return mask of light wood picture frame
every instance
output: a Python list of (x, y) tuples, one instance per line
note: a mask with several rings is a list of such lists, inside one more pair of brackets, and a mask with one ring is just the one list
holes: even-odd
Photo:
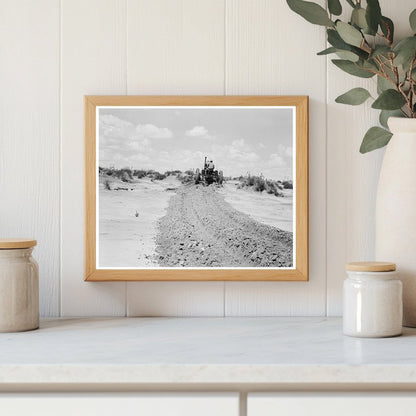
[(85, 253), (85, 281), (308, 281), (308, 96), (85, 96), (85, 210), (86, 214)]

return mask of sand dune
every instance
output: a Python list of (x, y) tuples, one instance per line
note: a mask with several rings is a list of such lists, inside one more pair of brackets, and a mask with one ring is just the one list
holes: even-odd
[(169, 200), (175, 193), (172, 189), (177, 188), (181, 184), (175, 176), (170, 176), (163, 180), (152, 180), (148, 178), (141, 179), (135, 183), (128, 183), (112, 180), (112, 188), (126, 188), (130, 190), (106, 190), (103, 183), (100, 183), (99, 198), (99, 267), (111, 267), (115, 268), (126, 267), (153, 267), (157, 266), (153, 255), (156, 247), (155, 242), (158, 220), (165, 215)]
[(239, 211), (264, 224), (273, 226), (286, 231), (293, 232), (293, 190), (281, 190), (285, 197), (276, 197), (275, 195), (264, 192), (256, 192), (251, 188), (237, 189), (238, 181), (228, 181), (219, 191), (224, 197), (225, 201)]
[[(213, 186), (205, 187), (191, 183), (184, 186), (176, 176), (171, 175), (162, 180), (156, 180), (145, 177), (131, 183), (110, 177), (100, 176), (99, 205), (99, 267), (123, 268), (182, 267), (291, 267), (293, 243), (292, 228), (292, 190), (287, 190), (284, 198), (257, 192), (250, 189), (237, 189), (235, 182), (227, 182), (223, 187)], [(111, 190), (106, 189), (104, 184), (105, 180), (110, 180)]]

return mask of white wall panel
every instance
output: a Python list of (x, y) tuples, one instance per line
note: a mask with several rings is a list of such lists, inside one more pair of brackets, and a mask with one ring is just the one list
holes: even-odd
[(128, 0), (127, 17), (128, 26), (127, 65), (128, 94), (169, 95), (224, 95), (224, 6), (225, 0)]
[[(284, 0), (37, 0), (1, 0), (2, 12), (0, 31), (2, 36), (0, 76), (2, 88), (0, 99), (0, 188), (2, 199), (0, 210), (0, 236), (30, 236), (39, 240), (35, 255), (40, 264), (41, 313), (45, 316), (57, 315), (61, 306), (63, 315), (124, 315), (127, 308), (131, 315), (311, 315), (340, 315), (344, 263), (350, 260), (371, 259), (374, 254), (374, 208), (376, 188), (383, 150), (363, 156), (358, 152), (362, 136), (378, 115), (367, 106), (351, 107), (334, 104), (335, 97), (352, 87), (362, 85), (374, 89), (373, 81), (363, 81), (344, 74), (315, 53), (325, 47), (324, 29), (311, 25), (289, 10)], [(84, 283), (84, 232), (83, 99), (84, 94), (305, 94), (310, 96), (310, 281), (306, 283), (207, 282), (173, 283)], [(397, 37), (409, 34), (408, 15), (414, 7), (414, 0), (402, 0), (399, 8), (394, 1), (381, 0), (382, 10), (395, 21)]]
[[(128, 0), (128, 43), (127, 47), (128, 63), (127, 68), (128, 94), (173, 95), (222, 95), (224, 91), (224, 0), (207, 1), (203, 0), (158, 0), (154, 1), (140, 0)], [(224, 316), (224, 282), (134, 282), (127, 284), (128, 316)]]
[(126, 93), (126, 0), (62, 0), (62, 27), (61, 88), (62, 110), (61, 114), (62, 126), (62, 253), (62, 316), (115, 315), (125, 315), (125, 283), (100, 283), (84, 282), (84, 174), (83, 95), (99, 95), (122, 94)]
[(266, 0), (255, 1), (249, 0), (228, 0), (226, 10), (226, 95), (246, 94), (261, 95), (310, 95), (310, 270), (310, 282), (266, 282), (226, 282), (226, 315), (324, 315), (326, 282), (325, 265), (326, 238), (325, 234), (326, 220), (326, 187), (325, 183), (326, 163), (325, 157), (326, 147), (326, 109), (325, 105), (326, 79), (325, 60), (316, 56), (316, 51), (325, 48), (325, 37), (323, 29), (312, 26), (291, 11), (284, 1)]
[[(336, 97), (352, 88), (360, 86), (369, 89), (374, 97), (376, 92), (376, 79), (364, 80), (348, 75), (328, 61), (328, 131), (327, 159), (328, 163), (327, 182), (328, 186), (327, 213), (328, 234), (327, 245), (328, 315), (333, 316), (342, 315), (342, 284), (345, 277), (345, 263), (351, 261), (374, 260), (375, 214), (375, 202), (379, 172), (383, 156), (385, 150), (379, 150), (363, 155), (359, 153), (360, 144), (366, 131), (378, 122), (379, 111), (370, 109), (371, 101), (362, 106), (353, 107), (334, 103)], [(398, 8), (396, 2), (380, 0), (380, 4), (384, 14), (392, 19), (395, 24), (395, 39), (411, 35), (408, 16), (415, 7), (415, 0), (402, 0)]]
[(38, 239), (38, 246), (33, 253), (40, 266), (40, 313), (44, 316), (57, 316), (59, 312), (60, 237), (59, 228), (60, 215), (59, 172), (60, 168), (59, 105), (59, 0), (40, 0), (36, 2), (28, 0), (1, 0), (0, 47), (0, 82), (1, 86), (0, 101), (0, 238), (27, 237)]

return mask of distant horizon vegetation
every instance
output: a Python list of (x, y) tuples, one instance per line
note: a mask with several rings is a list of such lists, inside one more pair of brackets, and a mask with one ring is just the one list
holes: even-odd
[[(184, 171), (178, 170), (168, 170), (163, 173), (150, 169), (140, 169), (124, 168), (120, 169), (99, 167), (98, 173), (105, 179), (104, 182), (105, 189), (112, 190), (109, 179), (117, 179), (125, 183), (135, 183), (144, 178), (148, 178), (153, 181), (158, 180), (163, 180), (170, 176), (174, 176), (183, 184), (189, 184), (194, 181), (195, 174), (195, 170), (189, 169)], [(283, 190), (293, 189), (293, 181), (288, 179), (276, 180), (272, 180), (265, 177), (260, 173), (259, 175), (253, 175), (249, 172), (245, 175), (223, 177), (225, 181), (240, 181), (236, 189), (242, 189), (247, 188), (252, 189), (258, 192), (264, 192), (280, 197), (284, 196)], [(115, 188), (118, 189), (125, 189), (123, 188)]]

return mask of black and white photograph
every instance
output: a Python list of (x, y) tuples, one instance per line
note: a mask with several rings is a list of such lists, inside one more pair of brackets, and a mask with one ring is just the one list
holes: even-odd
[(97, 268), (136, 269), (193, 268), (264, 268), (294, 269), (295, 265), (294, 239), (296, 222), (295, 215), (295, 137), (296, 115), (295, 107), (273, 106), (187, 106), (98, 106), (96, 111), (97, 211), (96, 227), (97, 255)]

